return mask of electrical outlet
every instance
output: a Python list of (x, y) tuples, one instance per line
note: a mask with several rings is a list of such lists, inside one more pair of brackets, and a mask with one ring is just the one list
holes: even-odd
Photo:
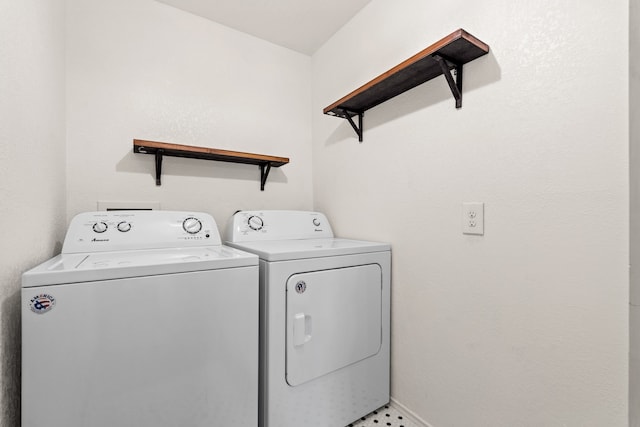
[(462, 230), (463, 234), (480, 235), (484, 235), (484, 203), (478, 202), (466, 202), (462, 204)]

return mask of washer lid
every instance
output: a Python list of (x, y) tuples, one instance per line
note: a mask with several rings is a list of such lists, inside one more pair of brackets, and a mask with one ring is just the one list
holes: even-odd
[(231, 268), (258, 265), (258, 256), (224, 246), (219, 245), (206, 247), (143, 250), (133, 251), (67, 254), (59, 255), (24, 273), (22, 277), (22, 287), (28, 287), (127, 278), (145, 276)]
[(385, 243), (355, 240), (337, 238), (325, 238), (319, 239), (281, 240), (244, 242), (240, 243), (226, 242), (227, 245), (256, 254), (262, 259), (268, 261), (279, 261), (323, 257), (357, 254), (386, 251), (390, 251), (390, 245)]

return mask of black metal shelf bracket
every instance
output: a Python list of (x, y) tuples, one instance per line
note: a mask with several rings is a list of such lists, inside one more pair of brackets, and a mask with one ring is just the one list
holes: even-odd
[[(155, 152), (155, 162), (156, 182), (156, 186), (161, 186), (162, 163), (164, 154), (165, 154), (163, 149), (157, 149)], [(271, 169), (271, 163), (267, 162), (259, 163), (261, 177), (260, 180), (260, 187), (261, 191), (264, 191), (265, 185), (269, 174)], [(146, 152), (141, 150), (140, 152), (142, 153)]]
[(160, 186), (161, 184), (162, 163), (163, 159), (164, 151), (163, 149), (158, 149), (155, 153), (156, 178), (156, 186)]
[[(156, 182), (156, 186), (161, 186), (162, 163), (164, 154), (165, 154), (163, 149), (157, 149), (154, 154), (155, 156), (155, 164)], [(261, 176), (260, 181), (260, 187), (261, 191), (264, 191), (265, 185), (269, 174), (271, 169), (271, 162), (265, 162), (259, 164)], [(148, 153), (143, 148), (138, 151), (141, 153)]]
[[(439, 54), (435, 54), (431, 57), (438, 63), (447, 82), (452, 94), (455, 99), (455, 107), (458, 109), (462, 107), (462, 95), (463, 73), (463, 65), (461, 64), (446, 58)], [(347, 119), (349, 123), (358, 136), (359, 142), (363, 142), (363, 120), (364, 112), (351, 111), (340, 107), (343, 117)], [(358, 124), (355, 123), (352, 117), (358, 116)], [(452, 74), (451, 69), (453, 69), (453, 73), (455, 77)]]
[(270, 156), (258, 154), (208, 148), (165, 143), (152, 141), (138, 140), (134, 140), (134, 144), (133, 149), (134, 153), (154, 155), (155, 159), (155, 170), (156, 186), (161, 186), (161, 179), (163, 158), (167, 156), (172, 157), (190, 158), (204, 160), (208, 160), (244, 164), (256, 166), (260, 167), (260, 188), (263, 192), (272, 167), (279, 167), (289, 163), (289, 158)]
[[(348, 121), (358, 136), (359, 142), (363, 142), (363, 118), (364, 112), (353, 112), (343, 108), (342, 111), (345, 117)], [(358, 117), (358, 124), (357, 126), (351, 117), (355, 115), (359, 116)]]
[(271, 164), (267, 162), (266, 163), (262, 163), (259, 165), (261, 173), (261, 191), (264, 191), (264, 187), (271, 169)]
[[(463, 65), (450, 60), (440, 55), (437, 54), (432, 57), (437, 61), (441, 68), (442, 72), (446, 79), (456, 103), (456, 108), (458, 109), (462, 107), (462, 93), (463, 71)], [(455, 82), (450, 70), (452, 66), (456, 75)]]

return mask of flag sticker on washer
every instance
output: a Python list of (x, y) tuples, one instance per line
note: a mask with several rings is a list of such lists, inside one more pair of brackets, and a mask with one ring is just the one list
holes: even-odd
[(52, 309), (55, 305), (56, 301), (54, 297), (48, 294), (40, 294), (30, 299), (30, 303), (29, 303), (31, 311), (37, 314), (42, 314), (46, 313)]

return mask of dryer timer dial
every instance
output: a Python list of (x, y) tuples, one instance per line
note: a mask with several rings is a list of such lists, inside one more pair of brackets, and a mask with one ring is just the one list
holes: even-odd
[(249, 217), (248, 222), (249, 227), (253, 230), (258, 231), (262, 229), (264, 225), (264, 223), (261, 217), (257, 216), (253, 216)]
[(189, 217), (184, 220), (182, 226), (183, 224), (183, 228), (187, 233), (192, 234), (196, 234), (201, 231), (202, 227), (202, 223), (198, 219), (193, 217)]

